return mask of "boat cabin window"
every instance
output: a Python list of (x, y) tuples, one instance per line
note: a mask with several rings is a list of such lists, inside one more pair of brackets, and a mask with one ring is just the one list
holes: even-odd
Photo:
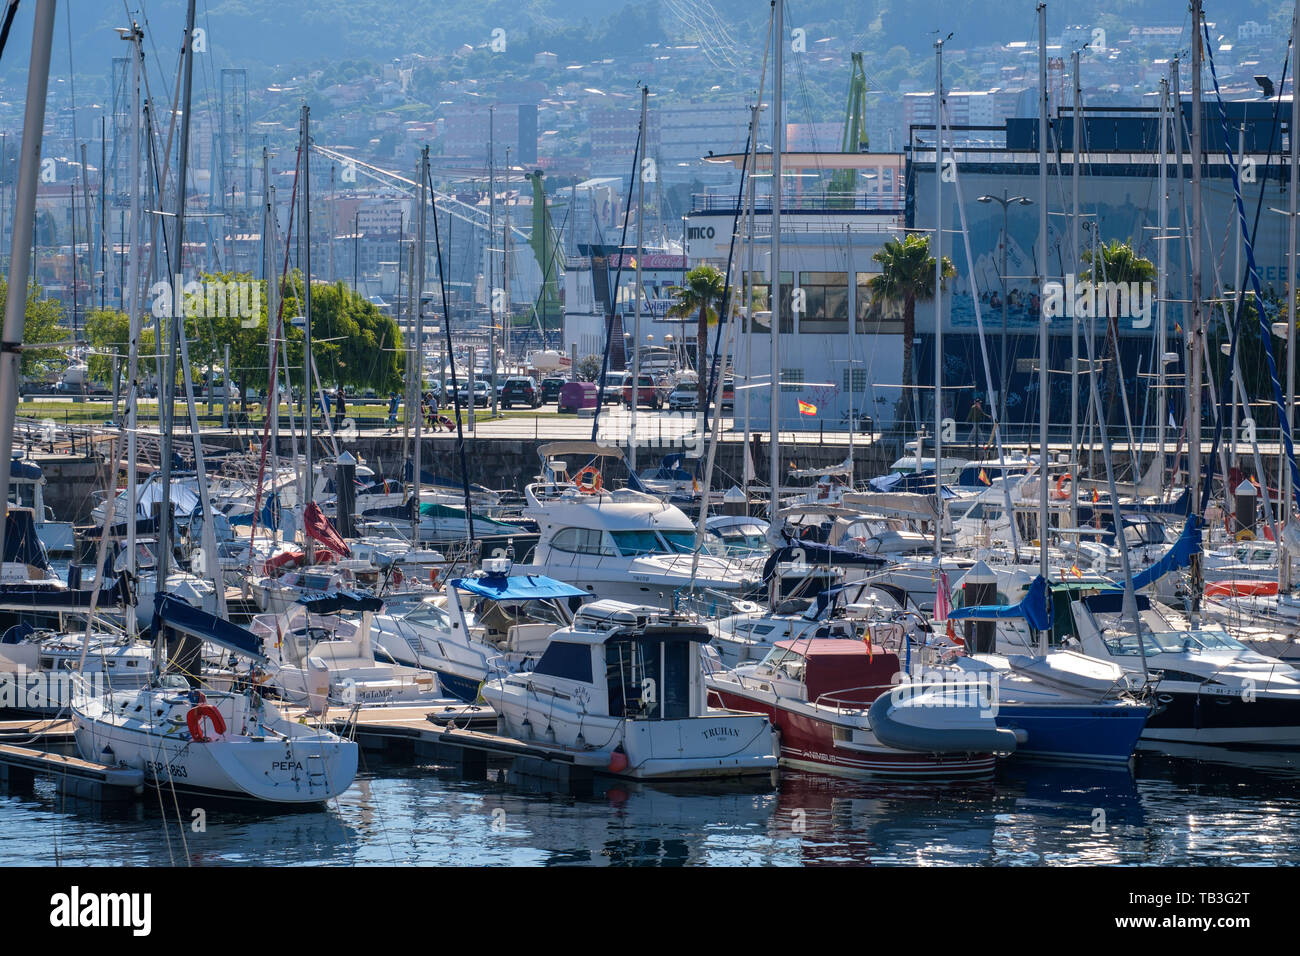
[(602, 538), (603, 532), (595, 529), (565, 528), (556, 533), (552, 539), (551, 545), (555, 550), (572, 553), (612, 556), (616, 553), (604, 546)]
[[(661, 531), (660, 533), (667, 544), (670, 552), (686, 554), (693, 553), (695, 549), (695, 533), (687, 531)], [(707, 553), (707, 544), (702, 550)]]
[[(1235, 652), (1245, 650), (1245, 646), (1220, 630), (1206, 629), (1197, 631), (1160, 631), (1143, 633), (1143, 645), (1147, 655), (1171, 653), (1230, 650)], [(1107, 638), (1105, 642), (1110, 653), (1116, 656), (1139, 656), (1141, 652), (1134, 636), (1129, 633)]]
[(299, 575), (296, 582), (299, 588), (310, 590), (318, 590), (323, 591), (329, 589), (331, 575), (313, 574), (304, 573)]
[(690, 678), (695, 649), (690, 641), (657, 641), (641, 639), (630, 641), (611, 641), (605, 645), (606, 670), (610, 715), (616, 717), (636, 717), (652, 719), (682, 719), (690, 716)]
[(661, 551), (661, 545), (654, 531), (641, 530), (611, 531), (610, 533), (621, 556), (636, 556), (656, 553)]
[(27, 482), (18, 482), (11, 480), (9, 499), (10, 503), (23, 507), (35, 507), (35, 484)]
[(403, 620), (415, 625), (444, 629), (450, 629), (450, 619), (447, 613), (439, 606), (430, 602), (421, 602), (404, 615)]
[(592, 683), (591, 649), (589, 645), (557, 641), (552, 641), (534, 668), (534, 673), (586, 683)]

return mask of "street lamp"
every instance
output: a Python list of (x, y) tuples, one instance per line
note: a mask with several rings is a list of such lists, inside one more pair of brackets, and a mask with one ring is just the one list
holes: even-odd
[(1001, 258), (1000, 275), (1002, 299), (1001, 386), (999, 398), (1000, 409), (998, 419), (1001, 426), (1005, 428), (1007, 410), (1006, 397), (1009, 386), (1008, 356), (1007, 352), (1008, 330), (1007, 250), (1008, 242), (1008, 208), (1014, 204), (1024, 206), (1033, 204), (1033, 200), (1023, 196), (1009, 197), (1005, 188), (1003, 196), (983, 195), (977, 198), (980, 203), (990, 203), (995, 202), (1001, 205), (1003, 213), (1003, 226), (1001, 240)]

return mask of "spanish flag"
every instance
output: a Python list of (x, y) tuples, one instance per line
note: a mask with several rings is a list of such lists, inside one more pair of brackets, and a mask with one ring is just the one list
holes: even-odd
[(1082, 576), (1081, 572), (1077, 565), (1078, 564), (1072, 564), (1069, 570), (1076, 578), (1081, 578)]
[(981, 468), (978, 474), (979, 481), (986, 485), (992, 485), (985, 469)]
[(1099, 501), (1099, 494), (1096, 488), (1093, 488), (1091, 494), (1091, 499), (1093, 504), (1097, 504)]
[(811, 403), (802, 400), (798, 400), (798, 410), (801, 415), (810, 416), (815, 416), (817, 413), (817, 406)]

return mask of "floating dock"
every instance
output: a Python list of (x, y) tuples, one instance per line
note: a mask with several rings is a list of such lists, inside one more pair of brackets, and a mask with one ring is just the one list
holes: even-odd
[(74, 756), (49, 752), (11, 744), (0, 743), (0, 784), (10, 790), (25, 791), (30, 790), (37, 774), (51, 776), (56, 780), (60, 793), (80, 799), (99, 801), (119, 799), (131, 799), (144, 792), (144, 774), (142, 770), (113, 768), (86, 761)]

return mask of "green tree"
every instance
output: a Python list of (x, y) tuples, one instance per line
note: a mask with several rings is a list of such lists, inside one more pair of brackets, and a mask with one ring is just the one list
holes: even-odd
[[(70, 338), (70, 331), (63, 326), (64, 310), (60, 300), (45, 297), (43, 288), (33, 281), (28, 287), (23, 340), (25, 348), (22, 354), (21, 374), (26, 377), (41, 377), (51, 374), (66, 365), (66, 356), (62, 349), (35, 349), (30, 346), (54, 342), (64, 341)], [(0, 277), (0, 314), (3, 314), (8, 292), (7, 281)]]
[(577, 381), (586, 382), (594, 382), (599, 377), (603, 360), (603, 356), (593, 354), (586, 356), (579, 361), (575, 374)]
[[(1129, 243), (1113, 239), (1099, 248), (1101, 262), (1094, 262), (1093, 250), (1085, 250), (1081, 257), (1086, 267), (1081, 277), (1093, 283), (1093, 290), (1099, 290), (1102, 283), (1152, 283), (1157, 277), (1157, 267), (1148, 259), (1138, 256)], [(1118, 360), (1119, 315), (1107, 315), (1106, 378), (1104, 400), (1107, 424), (1116, 423), (1117, 400), (1121, 389)], [(1103, 291), (1094, 291), (1094, 308), (1100, 310), (1107, 298)]]
[[(118, 373), (125, 382), (129, 367), (130, 335), (130, 320), (126, 313), (111, 309), (93, 311), (87, 316), (84, 334), (92, 349), (87, 363), (91, 379), (110, 382), (113, 370), (113, 356), (119, 356)], [(153, 357), (156, 353), (154, 328), (151, 322), (144, 322), (141, 328), (138, 363), (140, 377), (145, 378), (154, 376), (157, 363)]]
[[(366, 298), (339, 282), (334, 284), (314, 283), (312, 290), (312, 315), (313, 355), (321, 383), (362, 389), (372, 388), (381, 393), (401, 389), (403, 380), (402, 338), (396, 321), (382, 313)], [(302, 276), (295, 271), (286, 289), (285, 317), (301, 314)], [(288, 344), (290, 363), (302, 365), (302, 331), (295, 328), (290, 331)]]
[[(912, 421), (915, 406), (913, 394), (913, 344), (915, 336), (915, 306), (918, 301), (931, 301), (935, 295), (935, 259), (930, 253), (930, 237), (913, 233), (905, 236), (901, 242), (895, 239), (888, 240), (872, 257), (883, 269), (869, 281), (873, 306), (901, 313), (903, 346), (902, 394), (897, 424), (904, 428)], [(942, 276), (944, 283), (957, 274), (948, 256), (943, 257)]]
[(720, 305), (726, 290), (725, 275), (715, 267), (705, 264), (690, 270), (684, 277), (685, 285), (669, 289), (674, 302), (668, 309), (668, 316), (684, 318), (694, 314), (697, 318), (697, 387), (699, 408), (706, 408), (707, 371), (708, 367), (706, 360), (707, 348), (708, 326), (718, 320), (716, 306)]

